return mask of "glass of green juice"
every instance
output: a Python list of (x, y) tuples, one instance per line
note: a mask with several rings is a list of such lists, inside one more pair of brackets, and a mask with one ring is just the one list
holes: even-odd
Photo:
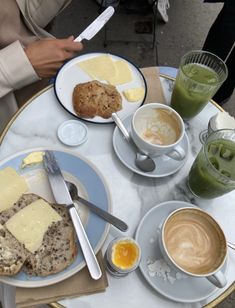
[(235, 129), (222, 129), (213, 132), (209, 135), (194, 162), (189, 173), (188, 180), (188, 184), (191, 191), (195, 196), (207, 199), (210, 199), (218, 197), (235, 189)]
[(225, 80), (226, 80), (228, 73), (227, 67), (223, 60), (211, 53), (201, 50), (191, 51), (182, 57), (174, 85), (171, 101), (171, 106), (180, 114), (183, 119), (187, 120), (192, 118), (197, 115), (214, 95)]

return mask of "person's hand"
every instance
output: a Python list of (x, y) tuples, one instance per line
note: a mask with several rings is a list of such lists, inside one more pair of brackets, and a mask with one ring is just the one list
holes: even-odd
[(74, 37), (72, 36), (65, 39), (42, 39), (34, 42), (30, 44), (25, 48), (25, 52), (34, 69), (39, 77), (44, 78), (49, 77), (53, 77), (65, 61), (74, 57), (78, 52), (82, 50), (83, 46), (82, 43), (74, 42)]

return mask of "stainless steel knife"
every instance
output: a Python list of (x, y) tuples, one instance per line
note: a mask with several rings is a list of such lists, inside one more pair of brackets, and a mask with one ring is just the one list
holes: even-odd
[(104, 26), (114, 13), (114, 8), (111, 6), (110, 6), (101, 14), (84, 30), (74, 41), (76, 42), (80, 42), (84, 39), (89, 40), (95, 36), (102, 28)]
[(92, 278), (96, 280), (101, 277), (102, 273), (95, 255), (90, 243), (83, 226), (80, 218), (74, 205), (69, 192), (61, 171), (59, 166), (55, 158), (53, 151), (45, 151), (44, 160), (43, 159), (44, 164), (48, 177), (55, 200), (58, 204), (62, 204), (66, 206), (68, 210), (73, 223), (84, 257), (87, 264), (88, 269)]

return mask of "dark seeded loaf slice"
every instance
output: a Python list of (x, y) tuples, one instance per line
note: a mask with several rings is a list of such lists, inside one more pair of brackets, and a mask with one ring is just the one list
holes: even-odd
[[(11, 262), (7, 263), (10, 269), (13, 264), (15, 269), (15, 261), (19, 256), (22, 262), (19, 261), (17, 270), (19, 271), (23, 265), (22, 271), (34, 276), (45, 276), (59, 272), (64, 269), (72, 263), (77, 253), (77, 243), (75, 233), (71, 219), (65, 206), (54, 204), (50, 204), (54, 210), (55, 210), (60, 214), (63, 219), (57, 223), (53, 223), (48, 229), (44, 236), (42, 245), (34, 254), (29, 251), (22, 245), (6, 230), (6, 233), (12, 240), (7, 241), (6, 246), (16, 253)], [(37, 200), (42, 198), (34, 194), (24, 194), (14, 205), (13, 207), (0, 213), (0, 223), (5, 224), (7, 220), (24, 207)], [(0, 271), (0, 275), (14, 275), (18, 271), (9, 270), (5, 269), (4, 271)], [(13, 249), (18, 245), (22, 250), (19, 249), (19, 254), (17, 249)], [(5, 265), (5, 261), (0, 259), (0, 263)], [(0, 246), (3, 247), (3, 246), (0, 242)]]
[(18, 242), (4, 226), (0, 225), (0, 275), (11, 276), (17, 274), (21, 269), (21, 268), (25, 261), (27, 256), (27, 252), (23, 245)]

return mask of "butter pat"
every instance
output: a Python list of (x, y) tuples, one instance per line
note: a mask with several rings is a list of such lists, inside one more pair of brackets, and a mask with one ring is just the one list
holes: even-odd
[(14, 169), (10, 167), (6, 167), (5, 169), (0, 170), (0, 212), (1, 212), (8, 209), (12, 207), (14, 203), (18, 201), (21, 196), (28, 190), (28, 187), (26, 182), (24, 178), (19, 175)]
[(139, 88), (134, 88), (128, 89), (123, 91), (123, 93), (126, 99), (130, 102), (136, 102), (142, 100), (143, 100), (145, 92), (143, 87), (137, 87)]
[(48, 229), (48, 228), (53, 222), (57, 222), (63, 219), (61, 217), (47, 202), (41, 199), (32, 203), (21, 210), (11, 217), (6, 223), (6, 227), (16, 239), (20, 242), (25, 245), (26, 249), (33, 253), (40, 248), (42, 244), (44, 235)]
[(22, 165), (22, 169), (23, 168), (27, 166), (36, 164), (41, 163), (42, 163), (44, 154), (46, 153), (43, 152), (33, 152), (31, 153), (23, 159)]

